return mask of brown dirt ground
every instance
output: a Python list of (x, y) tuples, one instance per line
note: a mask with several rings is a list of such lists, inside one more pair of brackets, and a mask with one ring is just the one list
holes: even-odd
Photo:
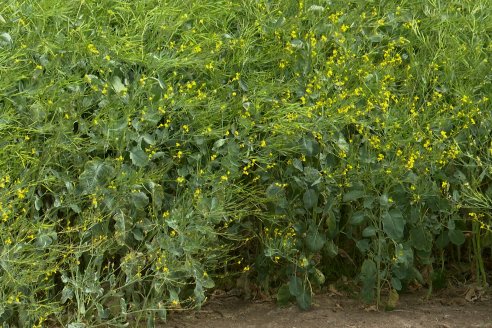
[(301, 311), (294, 305), (281, 308), (271, 301), (245, 301), (240, 298), (232, 296), (212, 297), (200, 311), (176, 313), (170, 314), (167, 323), (159, 327), (184, 328), (188, 327), (211, 328), (248, 328), (253, 327), (276, 328), (319, 328), (324, 327), (369, 328), (378, 327), (385, 328), (394, 327), (417, 328), (421, 327), (430, 328), (475, 327), (492, 328), (492, 298), (490, 293), (474, 297), (469, 288), (460, 290), (456, 289), (449, 290), (434, 295), (427, 301), (424, 290), (401, 296), (397, 308), (392, 311), (376, 311), (374, 307), (365, 306), (360, 301), (352, 299), (339, 293), (326, 293), (314, 297), (312, 309), (307, 311)]

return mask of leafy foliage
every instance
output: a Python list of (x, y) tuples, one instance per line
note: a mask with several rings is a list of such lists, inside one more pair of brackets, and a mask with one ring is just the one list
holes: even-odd
[(492, 22), (487, 1), (387, 2), (288, 1), (133, 1), (127, 2), (91, 1), (56, 3), (52, 0), (8, 1), (0, 11), (0, 108), (0, 322), (15, 326), (43, 326), (49, 319), (70, 327), (105, 325), (123, 326), (130, 321), (145, 321), (151, 327), (157, 318), (165, 320), (168, 310), (200, 307), (213, 287), (245, 272), (264, 292), (275, 292), (281, 305), (295, 300), (303, 310), (310, 307), (312, 296), (341, 265), (353, 267), (361, 283), (362, 299), (379, 303), (382, 288), (390, 289), (391, 307), (404, 287), (415, 280), (424, 283), (421, 271), (454, 248), (470, 248), (477, 281), (487, 284), (484, 249), (491, 246), (492, 138), (490, 54)]

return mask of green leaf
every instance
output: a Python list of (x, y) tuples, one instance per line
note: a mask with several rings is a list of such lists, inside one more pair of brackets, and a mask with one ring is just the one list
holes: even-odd
[(277, 200), (284, 197), (285, 196), (285, 192), (283, 188), (275, 183), (273, 183), (269, 185), (266, 190), (266, 196), (269, 198), (274, 200), (277, 199)]
[(320, 269), (315, 268), (314, 275), (315, 279), (318, 284), (319, 285), (323, 285), (325, 283), (326, 279), (325, 275), (319, 270)]
[(319, 145), (315, 139), (313, 138), (304, 137), (303, 139), (302, 137), (301, 143), (305, 152), (306, 155), (310, 157), (316, 155), (319, 151)]
[(49, 246), (55, 241), (59, 238), (57, 238), (57, 233), (54, 231), (41, 231), (37, 236), (36, 238), (35, 245), (41, 248), (45, 248)]
[(354, 201), (363, 197), (364, 197), (365, 193), (363, 190), (352, 190), (344, 194), (343, 198), (343, 202), (347, 202)]
[(290, 280), (289, 283), (289, 288), (290, 294), (297, 297), (297, 296), (301, 294), (304, 288), (303, 285), (302, 280), (298, 277), (294, 275), (293, 275)]
[(142, 230), (139, 228), (134, 228), (132, 231), (133, 237), (134, 235), (135, 240), (140, 241), (141, 241), (145, 238), (144, 237)]
[(73, 322), (68, 324), (67, 328), (85, 328), (87, 327), (85, 323)]
[(127, 222), (126, 216), (121, 212), (114, 214), (113, 218), (115, 221), (115, 239), (119, 246), (120, 245), (125, 245), (125, 241), (128, 231), (131, 227), (131, 222)]
[(290, 288), (288, 284), (284, 284), (278, 289), (276, 298), (277, 302), (280, 306), (284, 306), (288, 304), (290, 301), (292, 297), (290, 290)]
[(362, 232), (362, 236), (366, 238), (372, 237), (376, 236), (377, 229), (375, 227), (371, 226), (367, 226)]
[(368, 239), (361, 239), (356, 242), (356, 247), (363, 253), (367, 252), (370, 248), (370, 244)]
[(304, 168), (303, 167), (302, 161), (300, 159), (294, 158), (296, 159), (293, 159), (292, 163), (295, 168), (302, 172), (303, 172)]
[(413, 247), (418, 250), (425, 251), (430, 251), (432, 248), (432, 236), (429, 231), (425, 230), (423, 227), (416, 227), (410, 230), (410, 239)]
[(369, 40), (374, 43), (378, 43), (382, 41), (384, 37), (383, 35), (379, 34), (374, 34), (369, 37)]
[(322, 249), (326, 241), (326, 237), (324, 234), (320, 233), (316, 227), (317, 226), (311, 226), (307, 232), (305, 241), (306, 243), (307, 248), (312, 252), (317, 252)]
[(385, 193), (380, 196), (380, 206), (385, 208), (389, 207), (389, 198), (387, 194)]
[(149, 161), (148, 155), (139, 147), (134, 147), (130, 152), (130, 157), (134, 165), (139, 167), (143, 167), (147, 165)]
[(460, 230), (449, 230), (448, 233), (449, 240), (454, 244), (458, 246), (461, 246), (465, 241), (465, 237), (464, 233)]
[(375, 293), (374, 289), (376, 285), (377, 269), (375, 262), (367, 258), (363, 263), (361, 269), (360, 278), (363, 284), (361, 293), (362, 299), (366, 302), (370, 302), (374, 299)]
[(227, 139), (223, 138), (224, 139), (218, 139), (218, 140), (214, 142), (214, 144), (212, 148), (213, 151), (215, 151), (220, 148), (224, 145)]
[(249, 89), (247, 85), (244, 81), (245, 80), (239, 79), (238, 83), (240, 88), (245, 92), (248, 92)]
[(149, 203), (149, 199), (147, 195), (143, 192), (134, 192), (131, 194), (131, 198), (132, 204), (138, 210), (143, 210)]
[(302, 310), (308, 310), (311, 306), (312, 302), (312, 298), (311, 291), (306, 288), (304, 288), (300, 294), (296, 296), (296, 299), (297, 303)]
[(127, 89), (123, 84), (119, 76), (114, 76), (111, 81), (111, 83), (116, 93), (121, 93), (121, 92), (126, 90)]
[(291, 43), (292, 47), (297, 48), (301, 48), (303, 47), (303, 43), (302, 40), (296, 39), (292, 40)]
[(326, 227), (326, 232), (329, 238), (331, 239), (335, 238), (338, 232), (337, 223), (337, 219), (333, 211), (329, 211), (327, 214), (326, 221), (325, 219)]
[(115, 171), (113, 167), (107, 163), (100, 160), (93, 160), (86, 163), (84, 170), (79, 177), (79, 182), (83, 190), (83, 194), (88, 194), (94, 192), (96, 188), (104, 185), (110, 181), (115, 175)]
[(442, 249), (446, 247), (449, 243), (449, 239), (448, 232), (447, 234), (444, 230), (436, 239), (436, 243), (437, 247), (441, 248)]
[(333, 258), (338, 255), (338, 247), (333, 240), (330, 240), (326, 242), (323, 250), (324, 250), (325, 255), (326, 255), (331, 258)]
[[(388, 300), (386, 306), (386, 310), (391, 311), (395, 309), (397, 307), (399, 299), (399, 295), (396, 288), (395, 289), (391, 289), (388, 296)], [(401, 287), (401, 282), (400, 284), (400, 289)]]
[(405, 221), (400, 211), (396, 209), (390, 211), (383, 214), (382, 221), (383, 225), (383, 229), (387, 236), (393, 240), (397, 241), (402, 240), (405, 226)]
[(318, 201), (318, 193), (313, 189), (308, 189), (303, 195), (303, 202), (306, 209), (311, 209), (315, 207), (317, 205)]
[(62, 304), (66, 303), (67, 301), (72, 299), (74, 295), (73, 291), (69, 286), (65, 286), (62, 291), (61, 300), (60, 300)]
[(391, 280), (391, 284), (395, 290), (400, 291), (402, 289), (402, 285), (401, 280), (395, 277), (392, 277)]
[(340, 134), (338, 139), (337, 142), (337, 146), (346, 153), (350, 152), (349, 151), (349, 143), (345, 140), (344, 136)]
[(355, 225), (355, 226), (359, 225), (364, 222), (366, 217), (366, 213), (363, 211), (358, 211), (353, 213), (349, 221), (351, 225)]

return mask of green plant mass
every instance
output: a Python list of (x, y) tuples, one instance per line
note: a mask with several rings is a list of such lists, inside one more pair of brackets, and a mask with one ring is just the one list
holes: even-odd
[(492, 244), (492, 11), (491, 0), (372, 1), (304, 0), (170, 0), (100, 1), (5, 0), (0, 10), (0, 322), (16, 327), (61, 325), (72, 328), (146, 323), (150, 327), (173, 310), (200, 308), (214, 288), (225, 288), (237, 279), (266, 293), (276, 296), (280, 305), (295, 301), (303, 309), (309, 309), (314, 292), (344, 275), (358, 282), (361, 299), (379, 304), (388, 292), (393, 301), (411, 284), (444, 287), (449, 267), (467, 264), (469, 276), (484, 287), (490, 280)]

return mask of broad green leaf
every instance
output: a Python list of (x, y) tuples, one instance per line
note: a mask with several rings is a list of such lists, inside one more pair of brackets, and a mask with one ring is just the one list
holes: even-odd
[(350, 152), (349, 151), (349, 144), (341, 134), (340, 134), (338, 139), (337, 142), (337, 146), (346, 153)]
[(410, 239), (412, 243), (412, 245), (415, 249), (425, 251), (430, 251), (432, 247), (432, 243), (433, 239), (431, 233), (423, 228), (424, 227), (416, 227), (410, 230)]
[(134, 165), (139, 167), (143, 167), (147, 165), (149, 161), (148, 155), (139, 147), (134, 147), (130, 152), (130, 157)]
[(284, 196), (285, 192), (283, 188), (275, 183), (273, 183), (269, 185), (266, 190), (266, 196), (269, 198), (276, 199), (281, 198)]
[(143, 210), (149, 203), (149, 199), (147, 195), (143, 192), (133, 192), (132, 194), (131, 192), (131, 197), (132, 205), (138, 210)]
[(327, 212), (327, 216), (325, 221), (326, 227), (326, 232), (329, 238), (331, 239), (335, 238), (338, 232), (337, 221), (337, 219), (334, 213), (331, 210)]
[(115, 171), (113, 167), (109, 164), (100, 160), (93, 160), (86, 163), (84, 170), (79, 177), (79, 182), (83, 190), (83, 194), (88, 194), (94, 192), (96, 188), (104, 185), (110, 181), (114, 177)]
[(311, 209), (317, 205), (318, 201), (318, 193), (313, 189), (308, 189), (303, 195), (303, 202), (306, 209)]
[(356, 242), (356, 247), (363, 253), (367, 252), (370, 248), (370, 244), (368, 239), (361, 239)]
[(397, 244), (395, 247), (395, 258), (396, 263), (402, 264), (406, 267), (408, 267), (412, 265), (414, 256), (412, 248), (407, 244)]
[(41, 248), (45, 248), (49, 246), (55, 241), (59, 238), (57, 238), (57, 233), (54, 231), (42, 231), (37, 235), (35, 243), (36, 245), (37, 246)]
[(302, 310), (307, 310), (311, 307), (312, 301), (312, 297), (310, 289), (304, 288), (300, 294), (296, 296), (296, 299), (297, 303)]
[(222, 138), (224, 139), (219, 139), (216, 141), (215, 142), (212, 148), (213, 151), (215, 151), (223, 146), (227, 140), (228, 139)]
[(132, 233), (135, 239), (135, 240), (140, 241), (142, 241), (144, 239), (144, 235), (143, 234), (142, 229), (138, 228), (134, 228), (133, 230), (132, 228)]
[(385, 193), (380, 196), (380, 206), (385, 208), (389, 207), (389, 198), (387, 194)]
[(307, 232), (305, 241), (308, 249), (313, 252), (317, 252), (322, 249), (326, 241), (326, 237), (324, 234), (320, 233), (316, 227), (317, 226), (311, 226), (309, 230)]
[(111, 83), (116, 93), (120, 93), (126, 90), (128, 89), (123, 85), (123, 84), (119, 76), (114, 76), (111, 81)]
[(396, 209), (393, 209), (383, 214), (382, 219), (383, 229), (387, 236), (393, 240), (397, 241), (402, 240), (405, 226), (405, 221), (400, 211)]
[(68, 324), (67, 328), (85, 328), (87, 327), (85, 323), (73, 322)]
[(372, 237), (376, 236), (377, 229), (375, 227), (371, 226), (367, 226), (362, 232), (362, 236), (368, 238), (368, 237)]
[(322, 6), (318, 5), (311, 5), (308, 9), (308, 11), (321, 12), (325, 10), (326, 9)]
[(295, 168), (302, 172), (303, 172), (304, 168), (301, 160), (296, 158), (294, 159), (293, 159), (292, 163)]
[(436, 243), (437, 247), (441, 248), (442, 249), (446, 247), (449, 243), (449, 237), (447, 232), (445, 231), (443, 231), (436, 239)]
[(244, 92), (248, 92), (249, 89), (247, 84), (246, 83), (243, 79), (239, 79), (238, 83), (240, 87)]
[(324, 248), (325, 255), (326, 255), (331, 258), (333, 258), (338, 255), (338, 247), (333, 240), (330, 240), (325, 243)]
[(296, 39), (291, 41), (291, 44), (293, 48), (302, 48), (303, 46), (303, 41), (298, 39)]
[(461, 246), (465, 241), (465, 237), (464, 233), (460, 230), (449, 230), (448, 233), (449, 240), (454, 244), (458, 246)]
[(402, 285), (401, 280), (395, 277), (392, 277), (391, 280), (391, 284), (395, 290), (400, 291), (402, 289)]
[(319, 285), (323, 285), (325, 282), (326, 278), (325, 276), (319, 269), (315, 268), (314, 275), (314, 276), (316, 280)]
[(304, 288), (303, 285), (302, 280), (298, 277), (294, 275), (293, 275), (290, 280), (289, 283), (289, 290), (291, 294), (292, 295), (297, 297), (297, 296), (301, 294)]
[(276, 298), (277, 302), (280, 306), (284, 306), (288, 304), (290, 301), (292, 297), (290, 290), (290, 288), (288, 284), (284, 284), (278, 289)]
[(379, 34), (374, 34), (369, 37), (369, 40), (374, 43), (378, 43), (382, 41), (384, 37), (383, 35)]
[(35, 198), (35, 208), (38, 212), (43, 206), (43, 204), (41, 198), (40, 199), (37, 195)]
[(317, 141), (313, 138), (304, 137), (303, 139), (302, 137), (301, 143), (305, 152), (306, 155), (311, 157), (312, 156), (316, 155), (319, 151), (319, 145)]
[(60, 300), (62, 304), (66, 303), (67, 301), (72, 299), (74, 295), (72, 288), (66, 285), (63, 289), (62, 291), (61, 300)]
[(147, 325), (146, 323), (147, 328), (155, 328), (155, 313), (147, 313)]
[(374, 298), (375, 294), (374, 290), (376, 286), (377, 268), (375, 262), (367, 258), (363, 263), (361, 269), (360, 278), (363, 284), (361, 293), (362, 299), (366, 302), (371, 302)]
[(131, 227), (131, 223), (129, 221), (127, 224), (126, 216), (121, 212), (114, 214), (113, 218), (115, 221), (115, 238), (116, 242), (120, 245), (125, 245), (125, 239), (127, 235), (128, 231)]
[(359, 225), (364, 222), (366, 217), (366, 213), (363, 211), (357, 211), (352, 214), (349, 222), (353, 225)]
[(9, 33), (4, 32), (0, 34), (0, 39), (4, 40), (2, 41), (4, 42), (0, 42), (0, 44), (4, 43), (8, 44), (12, 44), (12, 38)]
[(344, 194), (343, 198), (343, 202), (347, 202), (354, 201), (363, 197), (364, 197), (365, 193), (363, 190), (352, 190)]
[[(393, 310), (397, 307), (399, 299), (398, 289), (394, 288), (396, 289), (390, 289), (389, 295), (388, 296), (388, 300), (386, 306), (386, 310), (390, 311)], [(400, 289), (401, 287), (401, 282), (400, 284)]]

